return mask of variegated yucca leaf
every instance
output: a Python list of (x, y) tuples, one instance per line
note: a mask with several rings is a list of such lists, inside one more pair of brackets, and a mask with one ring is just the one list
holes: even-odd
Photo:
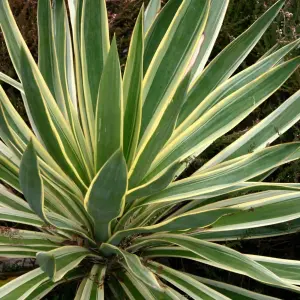
[(9, 100), (4, 89), (0, 89), (0, 221), (17, 225), (0, 227), (0, 256), (10, 260), (31, 258), (35, 260), (35, 267), (0, 287), (0, 300), (41, 299), (58, 286), (70, 281), (74, 283), (75, 300), (98, 299), (277, 299), (234, 286), (177, 270), (157, 258), (183, 258), (246, 276), (263, 283), (300, 293), (300, 262), (291, 260), (240, 253), (230, 247), (226, 241), (262, 238), (294, 233), (300, 230), (300, 185), (296, 183), (274, 183), (261, 180), (276, 168), (300, 159), (300, 142), (271, 145), (282, 134), (300, 120), (300, 91), (295, 93), (268, 116), (186, 178), (179, 177), (193, 158), (199, 155), (216, 140), (230, 131), (280, 88), (299, 66), (300, 58), (285, 58), (300, 45), (299, 39), (285, 46), (273, 48), (258, 61), (241, 72), (236, 71), (272, 22), (284, 4), (284, 0), (279, 0), (242, 34), (210, 61), (210, 55), (224, 19), (229, 0), (170, 0), (163, 6), (160, 0), (151, 0), (145, 10), (141, 8), (132, 36), (124, 73), (121, 72), (116, 36), (110, 42), (106, 0), (38, 0), (39, 58), (36, 64), (17, 26), (7, 0), (0, 2), (0, 25), (18, 80), (0, 72), (0, 79), (20, 92), (31, 125), (26, 124)]

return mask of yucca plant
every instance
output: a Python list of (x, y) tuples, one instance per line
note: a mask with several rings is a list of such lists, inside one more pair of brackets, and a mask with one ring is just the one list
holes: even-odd
[(171, 0), (161, 9), (159, 0), (152, 0), (146, 10), (141, 9), (133, 32), (125, 72), (121, 74), (115, 37), (110, 43), (105, 0), (38, 1), (39, 61), (35, 63), (17, 27), (7, 0), (0, 3), (0, 23), (10, 56), (20, 81), (16, 81), (2, 73), (0, 78), (20, 91), (30, 122), (30, 127), (20, 118), (1, 86), (0, 95), (0, 177), (3, 183), (0, 190), (0, 219), (2, 223), (0, 239), (0, 256), (10, 259), (35, 258), (35, 267), (0, 288), (0, 300), (40, 299), (56, 287), (72, 280), (78, 288), (75, 299), (275, 299), (219, 282), (185, 273), (164, 264), (160, 258), (173, 257), (187, 259), (248, 276), (263, 283), (298, 292), (300, 283), (300, 262), (240, 253), (224, 245), (222, 241), (270, 237), (295, 232), (300, 229), (300, 184), (270, 183), (263, 180), (280, 165), (300, 159), (300, 142), (270, 146), (274, 141), (300, 119), (300, 91), (292, 96), (270, 115), (252, 128), (187, 178), (177, 177), (186, 169), (193, 158), (199, 155), (217, 139), (235, 127), (283, 84), (300, 64), (300, 58), (284, 61), (285, 56), (299, 45), (299, 40), (267, 54), (252, 66), (239, 73), (235, 72), (269, 26), (285, 2), (279, 0), (246, 31), (229, 45), (214, 59), (207, 63), (226, 11), (228, 0)]

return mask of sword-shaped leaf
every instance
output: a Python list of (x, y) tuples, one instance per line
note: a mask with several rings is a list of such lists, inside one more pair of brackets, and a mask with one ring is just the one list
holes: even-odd
[(125, 194), (127, 190), (127, 170), (126, 163), (122, 151), (118, 149), (111, 157), (100, 170), (92, 182), (87, 193), (84, 201), (88, 212), (93, 217), (95, 234), (97, 240), (103, 242), (109, 239), (111, 222), (123, 213), (125, 202)]

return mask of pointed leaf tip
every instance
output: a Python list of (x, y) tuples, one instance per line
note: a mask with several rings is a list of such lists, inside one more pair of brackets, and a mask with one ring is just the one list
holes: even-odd
[(54, 275), (56, 271), (56, 268), (55, 259), (53, 255), (46, 252), (40, 252), (38, 253), (37, 254), (36, 259), (40, 267), (49, 277), (52, 281), (55, 281)]

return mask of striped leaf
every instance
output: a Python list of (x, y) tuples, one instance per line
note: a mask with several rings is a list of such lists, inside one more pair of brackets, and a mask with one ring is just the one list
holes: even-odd
[(93, 217), (94, 223), (95, 236), (98, 241), (105, 241), (109, 238), (111, 222), (116, 218), (122, 215), (124, 209), (125, 201), (124, 197), (127, 189), (127, 172), (126, 163), (122, 151), (118, 149), (101, 169), (96, 176), (91, 184), (84, 201), (88, 212)]
[(248, 276), (256, 280), (269, 284), (288, 288), (296, 291), (300, 289), (282, 279), (265, 267), (246, 256), (234, 250), (224, 246), (180, 235), (164, 234), (165, 235), (147, 236), (147, 242), (157, 240), (162, 242), (166, 242), (180, 246), (188, 250), (192, 253), (200, 256), (207, 260), (217, 264), (224, 269)]
[(13, 299), (24, 300), (29, 297), (32, 292), (42, 284), (47, 281), (48, 277), (42, 270), (41, 267), (26, 273), (11, 281), (5, 285), (0, 288), (0, 298), (4, 300), (9, 300)]
[(282, 64), (274, 68), (262, 76), (240, 89), (236, 92), (228, 96), (207, 112), (197, 121), (170, 143), (167, 146), (157, 157), (152, 166), (152, 173), (156, 174), (171, 163), (179, 159), (183, 159), (197, 152), (197, 154), (207, 148), (215, 140), (233, 128), (269, 97), (275, 91), (282, 85), (297, 68), (300, 62), (298, 58)]
[(63, 93), (58, 61), (56, 48), (54, 36), (55, 36), (54, 31), (53, 16), (52, 12), (51, 3), (43, 1), (38, 1), (38, 12), (37, 16), (38, 20), (38, 30), (39, 34), (38, 45), (38, 62), (39, 68), (44, 79), (65, 118), (68, 119), (65, 95)]
[(225, 15), (229, 2), (229, 0), (220, 1), (218, 0), (211, 0), (210, 11), (206, 25), (203, 35), (204, 35), (204, 41), (202, 45), (191, 72), (192, 74), (192, 78), (197, 78), (204, 68), (208, 60), (222, 25)]
[(17, 196), (11, 192), (6, 188), (2, 185), (0, 185), (0, 206), (2, 207), (6, 207), (21, 211), (26, 212), (32, 212), (31, 208), (28, 205), (25, 201)]
[(20, 164), (20, 160), (18, 156), (12, 151), (1, 141), (0, 142), (0, 151), (1, 155), (5, 156), (8, 159), (17, 166), (21, 165)]
[(296, 260), (279, 259), (277, 258), (261, 256), (253, 255), (247, 255), (249, 258), (261, 264), (276, 274), (280, 277), (285, 279), (288, 282), (292, 284), (299, 285), (300, 281), (300, 262)]
[[(230, 77), (235, 71), (254, 47), (267, 29), (284, 4), (284, 0), (279, 0), (250, 27), (223, 50), (208, 66), (199, 76), (196, 80), (191, 90), (189, 98), (183, 107), (178, 121), (178, 125), (182, 123), (187, 117), (209, 93), (221, 83)], [(214, 81), (210, 79), (214, 77)]]
[(106, 256), (110, 256), (114, 254), (116, 255), (120, 255), (122, 258), (124, 267), (135, 277), (142, 281), (147, 285), (159, 290), (162, 288), (152, 272), (142, 264), (139, 257), (123, 250), (110, 244), (104, 243), (103, 242), (100, 248), (100, 252), (104, 254)]
[(282, 164), (299, 158), (300, 152), (300, 143), (292, 143), (290, 144), (284, 144), (271, 147), (262, 150), (255, 153), (246, 155), (236, 162), (228, 165), (226, 163), (218, 165), (218, 168), (207, 171), (173, 183), (163, 191), (148, 198), (144, 199), (139, 202), (140, 205), (145, 204), (177, 200), (179, 201), (222, 189), (238, 183), (244, 181)]
[[(243, 254), (245, 257), (257, 262), (271, 271), (278, 276), (283, 280), (289, 284), (299, 285), (299, 261), (293, 260), (280, 259), (271, 257), (252, 255)], [(184, 249), (183, 247), (170, 246), (172, 247), (155, 247), (147, 249), (144, 252), (145, 256), (149, 258), (164, 257), (184, 258), (193, 260), (202, 263), (211, 265), (217, 267), (222, 268), (222, 264), (205, 258), (198, 253), (192, 252), (188, 249)]]
[(172, 100), (168, 105), (159, 123), (153, 133), (147, 144), (137, 152), (135, 159), (133, 163), (129, 174), (130, 178), (129, 183), (131, 188), (136, 187), (142, 180), (148, 171), (153, 161), (163, 148), (172, 134), (176, 123), (177, 118), (185, 98), (190, 80), (190, 74), (188, 73), (180, 84)]
[[(45, 223), (53, 225), (61, 228), (62, 224), (61, 220), (57, 220), (55, 217), (52, 221), (47, 217), (44, 208), (44, 186), (39, 169), (36, 155), (32, 143), (30, 142), (23, 156), (21, 164), (20, 173), (20, 183), (24, 195), (33, 211), (42, 219)], [(77, 228), (77, 230), (82, 231), (80, 224), (73, 217), (73, 224), (77, 223), (74, 229)], [(54, 211), (61, 213), (61, 211), (54, 206)], [(69, 223), (65, 222), (68, 228), (72, 228)], [(52, 196), (52, 202), (50, 205), (54, 203), (60, 205), (60, 203), (55, 203)], [(66, 203), (67, 199), (63, 199), (62, 202)], [(79, 212), (80, 218), (82, 216)], [(83, 214), (83, 219), (85, 216)], [(48, 204), (49, 207), (49, 201)]]
[(87, 249), (82, 247), (76, 246), (65, 246), (57, 249), (46, 252), (41, 252), (37, 253), (36, 259), (40, 267), (54, 283), (62, 279), (66, 273), (78, 266), (81, 261), (88, 256), (97, 257), (99, 256), (93, 254)]
[(214, 192), (201, 195), (194, 197), (194, 199), (172, 214), (174, 216), (183, 213), (210, 203), (216, 202), (228, 197), (228, 198), (233, 197), (240, 193), (264, 191), (266, 190), (270, 191), (275, 190), (286, 191), (284, 190), (296, 191), (300, 191), (300, 185), (292, 183), (291, 184), (287, 184), (263, 182), (243, 182), (236, 185), (232, 186), (228, 188), (220, 189)]
[(106, 8), (106, 2), (103, 0), (99, 0), (93, 1), (83, 0), (82, 3), (80, 36), (81, 38), (81, 46), (80, 51), (81, 55), (82, 77), (84, 96), (84, 104), (89, 127), (89, 133), (92, 138), (94, 137), (95, 128), (94, 122), (97, 109), (97, 103), (99, 84), (103, 71), (105, 74), (104, 67), (108, 54), (110, 45), (109, 41), (108, 24)]
[(82, 300), (88, 299), (93, 300), (93, 299), (98, 300), (104, 300), (104, 281), (106, 269), (106, 267), (102, 265), (94, 265), (91, 270), (87, 279), (83, 279), (83, 284), (82, 288), (78, 289), (77, 294), (75, 299)]
[(30, 295), (30, 299), (34, 300), (38, 300), (43, 299), (44, 295), (45, 296), (57, 286), (64, 283), (69, 282), (74, 280), (74, 281), (82, 277), (82, 274), (80, 269), (75, 269), (66, 274), (66, 275), (63, 280), (56, 282), (55, 283), (50, 280), (48, 280), (39, 285)]
[(221, 300), (225, 300), (231, 299), (224, 296), (218, 292), (199, 282), (189, 275), (179, 271), (177, 271), (164, 265), (152, 261), (147, 263), (150, 269), (154, 272), (160, 277), (167, 281), (179, 289), (184, 292), (193, 299), (207, 299), (211, 300), (216, 299)]
[(210, 241), (227, 241), (231, 243), (230, 241), (253, 239), (262, 238), (266, 238), (280, 236), (299, 232), (300, 226), (300, 218), (284, 223), (277, 224), (270, 226), (259, 227), (255, 228), (235, 230), (215, 232), (210, 232), (193, 230), (186, 234), (188, 234), (194, 237)]
[(279, 298), (272, 297), (261, 294), (255, 293), (239, 287), (232, 285), (212, 280), (203, 278), (198, 276), (192, 275), (193, 278), (205, 284), (218, 291), (229, 298), (229, 299), (250, 300), (279, 300)]
[(9, 246), (13, 247), (14, 246), (26, 247), (39, 248), (44, 248), (45, 252), (47, 247), (50, 250), (54, 248), (58, 247), (58, 245), (64, 242), (64, 239), (61, 237), (48, 234), (35, 231), (23, 230), (15, 229), (7, 227), (1, 227), (0, 245), (3, 246)]
[(117, 50), (116, 39), (114, 38), (108, 55), (100, 82), (96, 111), (95, 158), (95, 171), (97, 172), (115, 151), (121, 147), (123, 143), (123, 101), (122, 82), (119, 59)]
[(46, 217), (44, 209), (44, 204), (43, 185), (41, 176), (39, 170), (37, 158), (34, 149), (32, 140), (28, 145), (23, 155), (21, 163), (19, 176), (20, 178), (20, 184), (23, 193), (29, 205), (36, 215), (40, 217), (44, 222), (48, 223), (47, 217)]
[(20, 191), (20, 189), (18, 177), (18, 169), (13, 163), (0, 153), (0, 179), (2, 180), (18, 191)]
[[(120, 285), (123, 289), (123, 293), (125, 293), (129, 299), (135, 300), (136, 299), (140, 299), (153, 300), (155, 299), (151, 293), (148, 288), (148, 286), (143, 285), (136, 277), (132, 276), (129, 272), (126, 272), (122, 271), (124, 272), (119, 272), (115, 275), (117, 278)], [(121, 293), (118, 291), (117, 297), (119, 297)]]
[(152, 25), (147, 32), (145, 38), (145, 44), (144, 67), (144, 75), (148, 69), (151, 62), (158, 48), (168, 29), (178, 9), (182, 3), (182, 0), (169, 0), (165, 5), (159, 13), (155, 19)]
[(175, 17), (164, 37), (148, 69), (144, 79), (143, 102), (143, 115), (141, 129), (141, 146), (149, 139), (156, 128), (168, 103), (172, 98), (178, 86), (187, 72), (192, 58), (201, 38), (207, 18), (209, 10), (209, 1), (188, 0), (184, 0), (181, 5)]
[(145, 11), (144, 31), (147, 32), (153, 23), (155, 19), (156, 16), (161, 8), (161, 0), (150, 0), (150, 1)]
[[(10, 144), (13, 142), (18, 142), (15, 146), (20, 147), (22, 152), (24, 152), (27, 144), (31, 139), (33, 142), (38, 156), (44, 161), (40, 161), (42, 170), (46, 172), (48, 177), (55, 174), (55, 179), (58, 184), (64, 187), (64, 189), (68, 190), (72, 193), (76, 194), (80, 199), (82, 196), (80, 189), (76, 186), (74, 182), (68, 178), (50, 155), (35, 136), (24, 121), (17, 112), (7, 97), (2, 87), (0, 85), (0, 99), (5, 116), (6, 121), (10, 124), (10, 130), (13, 138)], [(2, 114), (2, 110), (1, 108), (0, 120), (3, 121)], [(4, 122), (1, 127), (4, 128)]]
[(135, 188), (128, 191), (126, 197), (126, 203), (130, 204), (135, 200), (153, 195), (167, 188), (174, 178), (176, 173), (181, 165), (181, 163), (175, 163), (162, 175), (143, 185), (141, 185)]
[[(85, 173), (83, 168), (78, 160), (78, 156), (71, 150), (67, 156), (63, 143), (46, 106), (45, 101), (38, 82), (35, 78), (29, 63), (27, 61), (26, 55), (22, 50), (20, 63), (22, 63), (21, 73), (21, 77), (27, 101), (27, 111), (31, 116), (42, 140), (42, 143), (45, 144), (46, 149), (50, 152), (65, 172), (72, 178), (76, 180), (80, 183), (83, 180), (88, 181), (87, 174)], [(78, 171), (79, 171), (83, 179), (79, 176)]]
[[(269, 198), (263, 194), (261, 198), (256, 199), (251, 201), (251, 196), (241, 201), (241, 197), (236, 201), (241, 203), (239, 204), (231, 205), (232, 208), (238, 208), (243, 210), (230, 215), (222, 217), (210, 226), (212, 231), (234, 230), (239, 229), (246, 229), (270, 225), (287, 222), (295, 219), (300, 218), (299, 208), (298, 208), (300, 196), (300, 192), (294, 192), (292, 193), (282, 193), (276, 196), (270, 196)], [(219, 203), (220, 207), (226, 203)], [(255, 212), (255, 215), (250, 213)], [(225, 202), (225, 200), (220, 202)]]
[(1, 72), (0, 73), (0, 81), (2, 81), (14, 87), (20, 91), (24, 91), (23, 90), (21, 83), (20, 83), (7, 75)]
[[(83, 170), (85, 166), (73, 135), (70, 128), (66, 122), (47, 86), (33, 59), (27, 47), (15, 22), (7, 0), (0, 2), (0, 11), (1, 25), (14, 66), (22, 82), (26, 87), (25, 94), (30, 94), (30, 97), (26, 96), (27, 102), (27, 111), (30, 111), (30, 116), (35, 120), (34, 125), (41, 130), (40, 134), (43, 133), (44, 138), (43, 142), (47, 143), (48, 147), (53, 148), (54, 140), (57, 144), (54, 149), (53, 155), (57, 154), (58, 161), (70, 172), (69, 175), (73, 177), (84, 190), (84, 185), (81, 179), (77, 173), (77, 170), (84, 178), (87, 174)], [(68, 155), (63, 154), (65, 147)], [(72, 164), (70, 164), (69, 158), (72, 158)], [(73, 167), (74, 163), (78, 170)], [(43, 114), (44, 119), (40, 119)], [(33, 98), (35, 105), (33, 105)], [(45, 130), (47, 127), (49, 131)], [(38, 114), (38, 108), (40, 114)]]
[(297, 109), (300, 104), (300, 91), (298, 91), (268, 116), (252, 128), (246, 133), (225, 149), (219, 153), (202, 167), (201, 170), (208, 168), (223, 161), (232, 159), (245, 154), (251, 152), (264, 148), (277, 139), (300, 119), (300, 113)]
[(124, 154), (129, 167), (135, 155), (139, 137), (142, 113), (142, 92), (143, 70), (144, 40), (143, 24), (144, 20), (143, 8), (139, 15), (133, 32), (123, 79), (124, 107), (124, 140), (123, 142)]
[(173, 135), (175, 137), (186, 129), (192, 124), (200, 118), (203, 114), (216, 105), (225, 98), (230, 95), (237, 91), (244, 86), (267, 72), (282, 60), (282, 58), (292, 51), (296, 47), (300, 44), (300, 40), (297, 40), (283, 47), (271, 55), (251, 66), (240, 72), (220, 85), (214, 90), (202, 101), (199, 104), (176, 129)]

